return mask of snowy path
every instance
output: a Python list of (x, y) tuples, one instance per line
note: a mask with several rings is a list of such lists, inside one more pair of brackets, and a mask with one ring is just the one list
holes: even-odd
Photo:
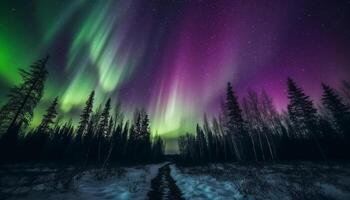
[(222, 200), (261, 199), (271, 199), (275, 200), (284, 199), (333, 199), (346, 200), (350, 199), (350, 165), (336, 166), (331, 166), (318, 165), (313, 163), (264, 165), (256, 166), (229, 164), (220, 164), (201, 166), (184, 167), (169, 163), (156, 164), (110, 168), (102, 170), (93, 168), (78, 172), (73, 167), (57, 168), (46, 166), (0, 166), (0, 199), (41, 200), (134, 200), (156, 199)]
[(182, 197), (182, 193), (181, 191), (176, 184), (175, 180), (171, 177), (170, 172), (171, 171), (169, 165), (171, 164), (167, 164), (160, 168), (159, 169), (158, 174), (151, 182), (151, 186), (152, 190), (148, 193), (148, 198), (153, 200), (154, 199), (176, 199), (180, 200), (185, 198)]

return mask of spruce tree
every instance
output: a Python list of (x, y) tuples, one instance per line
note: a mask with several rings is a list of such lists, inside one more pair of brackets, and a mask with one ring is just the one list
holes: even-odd
[(134, 133), (130, 136), (133, 138), (131, 139), (138, 140), (142, 137), (142, 129), (141, 131), (142, 125), (142, 115), (141, 111), (137, 110), (136, 109), (134, 116), (134, 124), (132, 133)]
[(230, 82), (229, 81), (227, 85), (226, 100), (226, 114), (227, 112), (226, 121), (226, 130), (228, 133), (232, 142), (232, 143), (236, 157), (238, 160), (242, 160), (241, 149), (239, 144), (241, 143), (240, 140), (242, 138), (243, 130), (243, 124), (244, 124), (242, 116), (242, 111), (238, 103), (237, 97), (236, 96), (233, 90)]
[(309, 96), (305, 95), (304, 91), (299, 87), (296, 84), (292, 79), (288, 78), (288, 97), (289, 101), (288, 108), (288, 113), (290, 118), (293, 123), (302, 133), (305, 129), (305, 131), (313, 133), (316, 131), (317, 127), (317, 110), (314, 108), (313, 103)]
[(144, 156), (140, 158), (145, 161), (147, 161), (145, 160), (151, 158), (149, 157), (151, 153), (151, 137), (149, 125), (149, 120), (148, 116), (144, 111), (143, 116), (143, 117), (141, 125), (141, 133), (140, 137), (141, 143), (140, 149), (142, 153), (140, 154)]
[(107, 136), (109, 134), (108, 131), (110, 116), (111, 103), (111, 99), (109, 98), (107, 101), (101, 114), (101, 118), (98, 127), (98, 132), (103, 136)]
[(102, 148), (106, 146), (102, 144), (104, 142), (106, 137), (109, 136), (108, 130), (109, 126), (110, 115), (111, 103), (111, 99), (109, 98), (105, 104), (104, 108), (101, 114), (100, 120), (98, 124), (97, 134), (95, 135), (94, 139), (97, 144), (98, 151), (97, 158), (98, 162), (101, 162), (102, 154), (101, 156), (102, 150)]
[(207, 161), (208, 152), (207, 143), (204, 133), (201, 127), (197, 124), (196, 131), (197, 132), (196, 139), (198, 151), (198, 153), (200, 161)]
[(48, 73), (46, 69), (46, 64), (48, 60), (48, 55), (45, 59), (39, 60), (30, 66), (28, 70), (20, 69), (20, 75), (22, 79), (22, 83), (18, 86), (13, 87), (10, 91), (9, 97), (9, 101), (1, 108), (0, 113), (0, 134), (5, 132), (10, 129), (14, 126), (19, 125), (19, 126), (24, 125), (24, 126), (28, 125), (33, 116), (33, 111), (35, 107), (41, 99), (44, 88), (44, 83), (46, 79)]
[(288, 108), (288, 113), (294, 127), (297, 128), (298, 132), (301, 132), (304, 137), (310, 137), (314, 140), (317, 147), (323, 159), (326, 160), (326, 157), (319, 141), (320, 133), (318, 122), (317, 110), (314, 108), (313, 103), (309, 96), (305, 95), (303, 90), (299, 87), (296, 84), (292, 79), (288, 78), (288, 97), (289, 101)]
[(236, 96), (233, 90), (230, 81), (227, 86), (226, 106), (228, 113), (228, 120), (229, 126), (235, 127), (239, 128), (243, 126), (243, 124), (242, 111), (240, 107)]
[(343, 133), (347, 133), (349, 130), (350, 116), (349, 107), (343, 103), (343, 101), (340, 96), (336, 93), (336, 91), (329, 86), (324, 84), (322, 84), (323, 91), (322, 100), (323, 105), (329, 110), (334, 120), (334, 122), (338, 130), (339, 130)]
[(55, 117), (56, 119), (57, 114), (58, 114), (56, 109), (58, 102), (58, 97), (56, 97), (48, 108), (45, 115), (44, 115), (42, 120), (39, 126), (38, 130), (43, 132), (47, 132), (51, 127), (49, 126), (52, 125), (54, 122)]
[(88, 125), (90, 120), (91, 114), (93, 110), (93, 105), (95, 92), (93, 91), (92, 91), (85, 105), (86, 105), (81, 115), (80, 116), (80, 120), (78, 129), (77, 134), (80, 135), (84, 135), (86, 133)]
[(147, 114), (145, 113), (144, 113), (141, 125), (141, 137), (143, 140), (147, 140), (151, 139), (149, 138), (150, 136), (149, 123), (149, 119)]
[(344, 94), (344, 96), (346, 100), (348, 105), (350, 105), (350, 82), (343, 80), (342, 83), (342, 90)]

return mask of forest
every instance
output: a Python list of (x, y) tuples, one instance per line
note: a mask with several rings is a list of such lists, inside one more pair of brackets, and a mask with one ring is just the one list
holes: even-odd
[(249, 91), (247, 96), (242, 98), (241, 104), (230, 83), (227, 83), (226, 98), (222, 105), (222, 113), (218, 119), (214, 118), (211, 123), (204, 115), (203, 125), (197, 125), (196, 134), (187, 134), (179, 139), (179, 145), (181, 160), (188, 164), (212, 162), (255, 162), (296, 161), (315, 161), (348, 160), (350, 148), (350, 112), (349, 108), (350, 98), (350, 84), (347, 80), (342, 82), (341, 92), (324, 83), (319, 84), (323, 91), (322, 98), (318, 107), (292, 78), (288, 78), (286, 87), (288, 88), (288, 101), (287, 111), (278, 112), (274, 106), (272, 98), (264, 91), (260, 93)]
[[(194, 164), (213, 162), (268, 162), (301, 160), (320, 161), (343, 160), (349, 159), (350, 137), (350, 83), (346, 81), (342, 82), (341, 92), (324, 83), (319, 84), (323, 91), (322, 98), (318, 107), (293, 79), (287, 78), (288, 102), (287, 111), (278, 112), (273, 103), (273, 99), (264, 91), (258, 93), (251, 90), (240, 102), (230, 82), (227, 84), (225, 101), (221, 104), (222, 112), (218, 118), (214, 118), (209, 122), (208, 117), (204, 116), (203, 125), (197, 124), (196, 133), (189, 133), (179, 138), (179, 158), (183, 163)], [(119, 162), (134, 162), (141, 163), (158, 162), (164, 160), (164, 151), (165, 143), (160, 136), (151, 137), (149, 115), (143, 110), (135, 110), (133, 121), (125, 120), (119, 106), (112, 110), (111, 98), (94, 110), (94, 91), (87, 97), (86, 104), (80, 115), (80, 121), (77, 127), (70, 121), (62, 123), (57, 123), (59, 97), (55, 98), (47, 109), (39, 126), (33, 129), (27, 128), (33, 116), (33, 111), (43, 95), (44, 86), (48, 73), (46, 67), (47, 57), (32, 64), (29, 70), (20, 70), (22, 83), (12, 88), (8, 95), (8, 100), (2, 107), (0, 113), (0, 157), (2, 163), (13, 162), (55, 162), (106, 165)]]
[(142, 109), (136, 109), (132, 120), (126, 119), (119, 104), (113, 108), (110, 97), (103, 105), (96, 106), (94, 90), (86, 99), (85, 106), (80, 112), (79, 123), (59, 120), (59, 97), (54, 98), (46, 110), (39, 125), (34, 128), (30, 126), (36, 108), (42, 98), (46, 80), (48, 76), (47, 63), (48, 57), (33, 63), (28, 70), (19, 70), (22, 82), (11, 89), (8, 95), (8, 101), (1, 107), (0, 114), (0, 198), (50, 199), (103, 199), (113, 197), (117, 199), (210, 199), (214, 196), (224, 198), (245, 199), (252, 195), (257, 199), (275, 199), (287, 197), (294, 199), (316, 199), (325, 198), (346, 199), (348, 195), (348, 182), (343, 178), (349, 175), (347, 162), (349, 158), (350, 142), (350, 84), (346, 81), (342, 82), (341, 92), (322, 82), (323, 95), (318, 106), (311, 99), (293, 79), (287, 77), (288, 101), (287, 111), (279, 112), (273, 104), (273, 100), (265, 91), (259, 92), (249, 91), (248, 95), (239, 100), (230, 82), (226, 85), (226, 100), (221, 103), (221, 112), (218, 118), (209, 119), (204, 114), (203, 125), (196, 125), (196, 133), (188, 133), (178, 137), (179, 155), (165, 155), (166, 142), (160, 136), (152, 134), (150, 130), (150, 116)]
[(152, 137), (149, 126), (149, 116), (144, 110), (136, 110), (132, 121), (126, 120), (121, 112), (119, 106), (112, 110), (111, 99), (108, 99), (104, 104), (94, 109), (94, 100), (95, 94), (93, 90), (90, 95), (86, 100), (86, 104), (80, 115), (80, 122), (76, 128), (71, 121), (58, 124), (56, 119), (58, 114), (57, 108), (59, 103), (59, 97), (54, 98), (51, 104), (47, 109), (39, 126), (34, 129), (28, 127), (32, 119), (34, 110), (43, 95), (44, 88), (48, 73), (46, 66), (49, 58), (39, 60), (30, 66), (29, 70), (19, 70), (22, 79), (21, 83), (11, 89), (8, 95), (8, 100), (2, 107), (0, 111), (0, 163), (19, 163), (23, 162), (36, 163), (57, 163), (86, 165), (91, 164), (104, 167), (114, 163), (146, 163), (157, 162), (163, 159), (164, 153), (164, 141), (158, 136)]

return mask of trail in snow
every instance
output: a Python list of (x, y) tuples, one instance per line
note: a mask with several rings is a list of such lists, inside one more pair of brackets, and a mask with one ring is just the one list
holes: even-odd
[(337, 166), (327, 166), (303, 163), (297, 165), (281, 164), (254, 166), (250, 166), (231, 164), (219, 164), (204, 166), (183, 167), (165, 163), (160, 164), (126, 167), (119, 167), (107, 170), (91, 169), (76, 173), (74, 168), (70, 167), (59, 169), (40, 166), (0, 166), (0, 199), (13, 199), (30, 200), (34, 199), (57, 200), (111, 200), (116, 199), (120, 200), (169, 199), (213, 200), (228, 199), (272, 199), (276, 200), (283, 199), (331, 199), (348, 200), (350, 196), (350, 171), (349, 165)]
[(148, 193), (148, 198), (152, 200), (163, 199), (175, 199), (180, 200), (185, 199), (182, 197), (182, 193), (181, 191), (176, 184), (175, 180), (171, 177), (170, 172), (171, 171), (169, 165), (171, 164), (167, 164), (160, 168), (159, 169), (158, 175), (151, 181), (151, 186), (152, 190)]

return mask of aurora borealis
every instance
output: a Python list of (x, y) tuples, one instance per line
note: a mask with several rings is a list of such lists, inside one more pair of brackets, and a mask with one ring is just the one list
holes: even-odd
[(226, 82), (231, 81), (240, 97), (245, 95), (248, 89), (265, 89), (272, 97), (279, 110), (284, 110), (286, 103), (286, 76), (293, 77), (313, 99), (319, 99), (321, 90), (320, 82), (325, 82), (337, 88), (339, 81), (350, 78), (350, 1), (332, 1), (326, 2), (298, 0), (294, 1), (206, 0), (107, 0), (103, 1), (81, 0), (45, 0), (11, 1), (0, 2), (0, 95), (0, 104), (5, 100), (7, 90), (19, 81), (18, 68), (28, 66), (31, 62), (48, 54), (51, 56), (48, 67), (50, 73), (43, 100), (36, 112), (34, 122), (40, 120), (41, 114), (48, 102), (58, 95), (60, 100), (60, 112), (73, 118), (77, 116), (91, 91), (95, 89), (97, 96), (97, 104), (102, 103), (111, 96), (115, 105), (121, 101), (124, 112), (128, 113), (136, 108), (145, 108), (151, 116), (152, 130), (167, 138), (174, 138), (188, 131), (192, 131), (205, 113), (215, 116), (220, 108), (220, 99), (224, 96)]

